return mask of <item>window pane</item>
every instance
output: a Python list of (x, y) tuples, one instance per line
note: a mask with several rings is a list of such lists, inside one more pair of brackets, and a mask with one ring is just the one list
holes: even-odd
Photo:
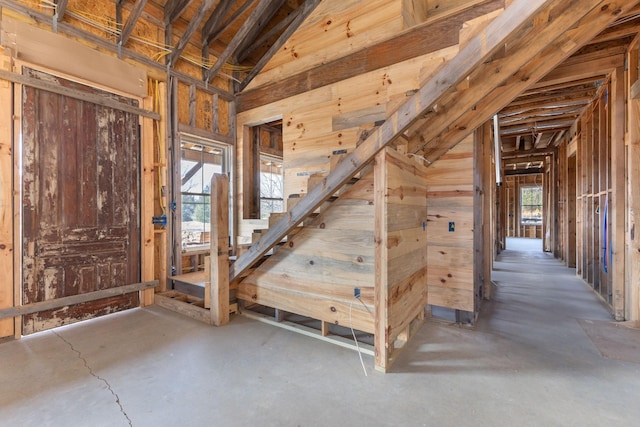
[(181, 215), (182, 225), (182, 248), (208, 244), (210, 240), (209, 230), (210, 226), (210, 195), (211, 180), (214, 173), (225, 173), (224, 163), (226, 148), (221, 146), (212, 146), (195, 143), (186, 140), (182, 142), (180, 167), (181, 181), (181, 192), (182, 210)]
[(267, 219), (272, 212), (280, 212), (284, 211), (284, 202), (283, 197), (284, 193), (282, 161), (277, 159), (262, 156), (260, 164), (261, 169), (260, 174), (260, 219)]
[(529, 186), (527, 187), (522, 187), (520, 193), (520, 216), (522, 225), (542, 225), (542, 213), (543, 209), (542, 202), (542, 186)]

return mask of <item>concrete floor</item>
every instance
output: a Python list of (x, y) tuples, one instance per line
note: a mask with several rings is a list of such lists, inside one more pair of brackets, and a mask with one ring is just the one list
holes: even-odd
[(139, 309), (62, 328), (0, 345), (0, 426), (453, 426), (637, 426), (640, 421), (640, 364), (604, 358), (579, 324), (579, 320), (610, 321), (607, 310), (574, 273), (546, 254), (519, 247), (513, 240), (494, 269), (494, 300), (483, 305), (481, 319), (473, 330), (434, 320), (426, 322), (389, 374), (374, 372), (372, 357), (364, 357), (370, 375), (365, 377), (355, 352), (238, 316), (222, 329), (207, 326), (157, 307)]

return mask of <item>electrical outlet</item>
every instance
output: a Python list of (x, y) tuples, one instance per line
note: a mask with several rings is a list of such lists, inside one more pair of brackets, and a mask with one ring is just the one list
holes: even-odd
[(360, 288), (356, 287), (354, 289), (354, 297), (356, 298), (360, 298)]

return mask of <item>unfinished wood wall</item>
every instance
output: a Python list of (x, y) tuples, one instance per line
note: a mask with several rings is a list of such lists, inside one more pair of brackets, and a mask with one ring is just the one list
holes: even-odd
[(376, 348), (386, 345), (392, 347), (383, 352), (377, 352), (376, 366), (387, 366), (392, 353), (394, 340), (409, 327), (413, 319), (423, 314), (427, 299), (427, 179), (428, 175), (426, 167), (391, 149), (387, 148), (376, 157), (375, 172), (375, 239), (376, 245), (375, 268), (376, 315), (378, 319), (376, 334)]
[(376, 281), (374, 271), (374, 173), (369, 173), (350, 188), (324, 212), (312, 220), (306, 221), (303, 228), (290, 237), (284, 246), (277, 248), (274, 254), (239, 284), (238, 298), (317, 319), (334, 324), (349, 327), (350, 315), (353, 328), (374, 334), (374, 318), (359, 302), (354, 300), (354, 287), (361, 288), (361, 298), (370, 311), (374, 312), (374, 286)]
[[(415, 90), (425, 78), (447, 59), (456, 54), (458, 49), (457, 45), (388, 66), (278, 101), (240, 112), (237, 117), (237, 127), (238, 171), (246, 167), (242, 161), (249, 139), (248, 131), (251, 126), (283, 118), (283, 149), (285, 198), (292, 194), (305, 194), (308, 190), (307, 185), (309, 174), (329, 172), (331, 158), (334, 152), (344, 150), (350, 152), (356, 145), (375, 125), (376, 121), (383, 120)], [(263, 85), (279, 78), (319, 64), (328, 58), (342, 56), (361, 48), (374, 39), (388, 38), (402, 30), (400, 1), (386, 2), (383, 8), (379, 10), (360, 0), (345, 2), (328, 16), (322, 2), (309, 21), (293, 37), (283, 50), (289, 54), (294, 50), (299, 57), (292, 59), (283, 57), (283, 52), (278, 53), (263, 72), (257, 76), (251, 85)], [(332, 21), (326, 32), (336, 32), (336, 37), (322, 38), (322, 47), (315, 41), (302, 42), (326, 19)], [(239, 232), (238, 240), (247, 240), (252, 227), (246, 227), (241, 220), (236, 228)], [(242, 204), (244, 185), (242, 177), (238, 176), (238, 187), (237, 201)], [(347, 21), (359, 29), (351, 38), (345, 30)], [(391, 24), (380, 26), (380, 19)], [(305, 46), (303, 51), (292, 46)], [(239, 206), (238, 212), (243, 212), (243, 206)]]
[(578, 232), (580, 236), (578, 251), (578, 260), (581, 277), (594, 288), (608, 304), (612, 304), (613, 298), (612, 281), (609, 273), (611, 262), (611, 217), (609, 205), (611, 198), (611, 173), (610, 154), (611, 146), (610, 129), (609, 84), (606, 89), (581, 118), (579, 139), (577, 149), (578, 163), (577, 200), (580, 222)]
[(427, 201), (428, 217), (427, 231), (428, 297), (428, 304), (470, 312), (475, 312), (474, 273), (474, 159), (474, 141), (471, 135), (427, 168), (428, 197)]

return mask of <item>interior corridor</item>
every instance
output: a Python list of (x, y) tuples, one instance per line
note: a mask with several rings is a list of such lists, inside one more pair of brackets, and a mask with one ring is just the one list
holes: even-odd
[(513, 241), (495, 264), (493, 301), (484, 303), (477, 326), (472, 329), (429, 318), (387, 375), (373, 371), (373, 357), (363, 356), (369, 375), (365, 377), (356, 352), (242, 317), (221, 328), (211, 327), (157, 307), (136, 309), (82, 324), (64, 327), (0, 345), (0, 425), (182, 426), (474, 426), (571, 426), (634, 425), (640, 417), (640, 330), (611, 323), (611, 316), (592, 291), (565, 266), (540, 250), (525, 250), (533, 241)]

